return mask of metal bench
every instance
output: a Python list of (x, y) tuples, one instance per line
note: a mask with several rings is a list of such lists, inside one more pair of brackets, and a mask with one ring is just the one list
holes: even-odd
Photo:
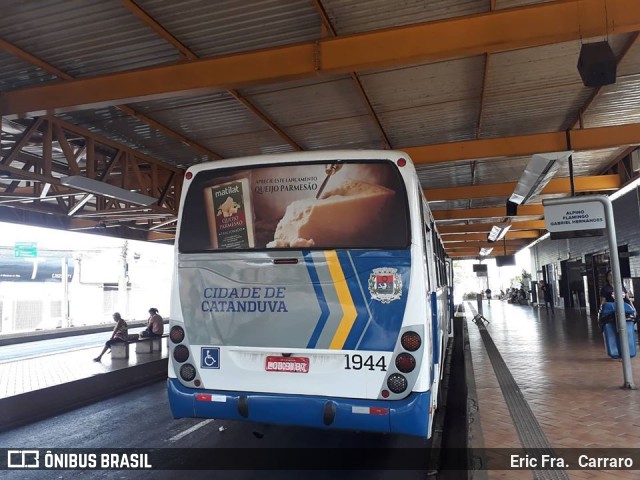
[(119, 342), (112, 345), (111, 350), (111, 359), (129, 359), (129, 346), (135, 343), (136, 347), (135, 354), (147, 353), (151, 353), (162, 350), (162, 339), (169, 336), (165, 334), (165, 335), (154, 337), (141, 337), (123, 342)]

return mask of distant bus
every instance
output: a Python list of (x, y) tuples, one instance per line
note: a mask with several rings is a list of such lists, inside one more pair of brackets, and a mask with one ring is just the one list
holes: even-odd
[(223, 160), (192, 166), (186, 173), (180, 204), (175, 247), (175, 270), (172, 292), (168, 394), (173, 416), (225, 419), (336, 429), (398, 433), (430, 438), (451, 322), (450, 269), (414, 167), (406, 153), (389, 151), (318, 151)]

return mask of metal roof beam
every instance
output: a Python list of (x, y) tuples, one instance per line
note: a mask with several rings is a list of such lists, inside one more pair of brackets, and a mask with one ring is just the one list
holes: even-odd
[(544, 220), (533, 220), (531, 221), (527, 221), (508, 223), (493, 223), (454, 225), (442, 225), (438, 226), (438, 232), (441, 234), (456, 234), (460, 235), (473, 232), (485, 232), (487, 235), (495, 224), (500, 227), (510, 226), (510, 231), (537, 229), (546, 229)]
[[(435, 220), (466, 220), (492, 218), (502, 218), (506, 217), (506, 207), (489, 207), (487, 208), (464, 209), (442, 210), (432, 210), (432, 214)], [(544, 207), (541, 205), (526, 205), (517, 207), (518, 216), (542, 216), (544, 213)]]
[[(468, 233), (464, 235), (450, 234), (441, 235), (442, 241), (447, 244), (458, 243), (466, 244), (469, 241), (487, 241), (488, 233)], [(541, 235), (539, 231), (535, 230), (526, 230), (522, 231), (508, 232), (505, 237), (508, 240), (531, 238), (537, 238)], [(502, 239), (501, 241), (493, 242), (493, 244), (497, 249), (502, 243)]]
[[(528, 156), (536, 153), (553, 152), (568, 150), (566, 132), (562, 131), (488, 139), (446, 143), (415, 147), (399, 148), (408, 154), (416, 165), (427, 164), (432, 164), (473, 159), (521, 156)], [(583, 129), (570, 131), (571, 146), (574, 151), (585, 151), (612, 148), (622, 145), (640, 145), (640, 123)]]
[[(425, 189), (424, 193), (428, 201), (457, 200), (475, 198), (483, 198), (507, 196), (512, 195), (517, 182), (507, 182), (509, 183), (476, 185), (433, 189)], [(577, 177), (574, 181), (576, 192), (592, 192), (617, 190), (621, 185), (621, 181), (619, 175), (600, 175), (596, 176)], [(541, 192), (540, 195), (549, 194), (571, 193), (570, 178), (560, 178), (551, 180)]]
[[(447, 255), (452, 258), (460, 259), (465, 258), (474, 258), (474, 259), (479, 257), (479, 249), (474, 249), (472, 250), (456, 252), (447, 252)], [(493, 257), (504, 254), (504, 252), (492, 252), (485, 256), (482, 256), (482, 258)], [(516, 250), (507, 250), (507, 254), (512, 254), (517, 253), (518, 249)]]
[(297, 78), (325, 76), (477, 55), (552, 44), (587, 38), (625, 33), (640, 30), (640, 11), (637, 7), (637, 0), (566, 0), (449, 19), (293, 45), (98, 76), (57, 84), (26, 88), (4, 93), (0, 99), (0, 112), (4, 115), (37, 115), (65, 110), (94, 108), (126, 102), (172, 97), (206, 91), (237, 88), (244, 86), (277, 82)]
[[(460, 249), (469, 248), (493, 248), (497, 250), (503, 250), (505, 245), (503, 241), (497, 242), (493, 242), (471, 240), (464, 244), (454, 243), (449, 243), (445, 244), (445, 248), (447, 251), (455, 249), (454, 245), (460, 245)], [(512, 248), (513, 249), (522, 248), (532, 241), (530, 240), (524, 240), (519, 239), (515, 240), (506, 240), (506, 249)]]
[[(445, 247), (448, 254), (455, 253), (459, 253), (466, 252), (475, 256), (479, 256), (479, 247), (454, 247), (451, 245)], [(501, 255), (505, 253), (505, 249), (501, 244), (499, 247), (496, 246), (491, 253), (494, 255)], [(518, 245), (508, 245), (506, 248), (506, 253), (511, 253), (516, 251), (522, 247)]]

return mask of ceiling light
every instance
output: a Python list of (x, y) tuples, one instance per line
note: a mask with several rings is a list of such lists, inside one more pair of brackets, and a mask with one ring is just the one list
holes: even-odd
[(609, 195), (610, 200), (612, 201), (624, 195), (640, 185), (640, 178), (636, 178), (636, 179), (615, 192), (613, 194)]
[(493, 247), (489, 248), (481, 248), (480, 251), (480, 256), (486, 256), (490, 254), (492, 252), (493, 248)]
[(514, 192), (508, 200), (519, 205), (525, 203), (540, 192), (560, 167), (564, 165), (572, 153), (572, 151), (565, 151), (563, 152), (555, 152), (540, 154), (534, 154), (526, 167), (515, 188)]
[(69, 176), (60, 178), (61, 184), (78, 190), (87, 192), (102, 196), (119, 200), (130, 203), (149, 206), (157, 202), (155, 198), (108, 184), (108, 183), (77, 175), (75, 176)]
[(501, 240), (506, 234), (512, 225), (510, 224), (505, 226), (500, 226), (494, 225), (488, 235), (488, 241), (493, 242)]
[(85, 204), (89, 202), (94, 196), (93, 194), (86, 194), (83, 198), (70, 209), (67, 214), (68, 216), (72, 216), (78, 211), (82, 208), (83, 208)]

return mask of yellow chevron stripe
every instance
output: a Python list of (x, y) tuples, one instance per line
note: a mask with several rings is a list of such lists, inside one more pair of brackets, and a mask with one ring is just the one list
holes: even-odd
[(336, 289), (343, 315), (335, 334), (329, 346), (330, 349), (342, 349), (354, 323), (357, 316), (357, 311), (355, 307), (336, 252), (334, 251), (325, 251), (324, 255), (327, 261), (329, 271)]

